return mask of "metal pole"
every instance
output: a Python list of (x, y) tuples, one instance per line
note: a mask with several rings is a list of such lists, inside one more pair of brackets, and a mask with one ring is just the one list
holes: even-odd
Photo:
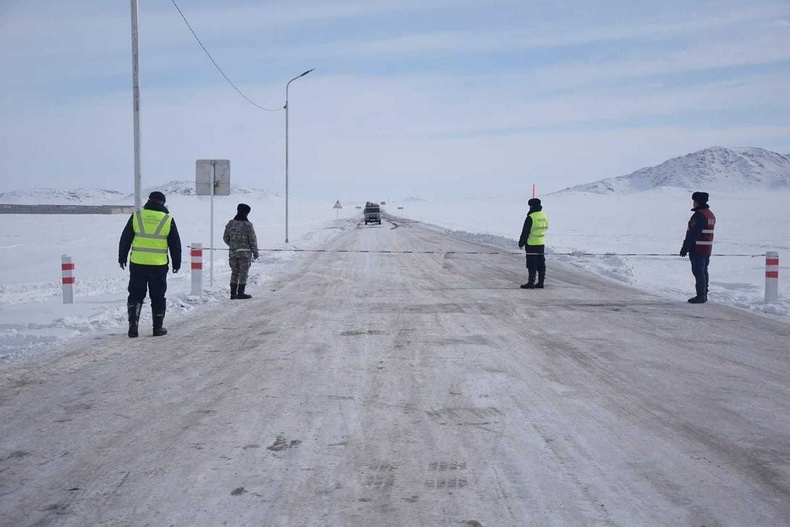
[(132, 40), (132, 64), (133, 86), (133, 117), (134, 139), (134, 181), (135, 203), (135, 210), (140, 210), (142, 206), (141, 199), (140, 137), (140, 98), (139, 75), (138, 32), (138, 4), (137, 0), (131, 0), (131, 18)]
[(289, 153), (288, 138), (289, 120), (288, 115), (288, 86), (291, 81), (289, 81), (286, 86), (285, 120), (285, 243), (289, 243), (288, 229), (289, 207)]
[(285, 110), (285, 243), (289, 242), (288, 230), (289, 192), (289, 146), (288, 142), (289, 118), (289, 111), (288, 98), (289, 86), (291, 82), (308, 74), (316, 68), (313, 68), (308, 70), (288, 81), (286, 85), (286, 99), (284, 108)]
[(210, 212), (211, 216), (210, 227), (210, 245), (209, 249), (210, 255), (210, 286), (213, 286), (213, 265), (214, 243), (214, 235), (213, 237), (214, 229), (214, 202), (216, 167), (216, 161), (211, 160), (212, 168), (211, 194), (211, 201)]

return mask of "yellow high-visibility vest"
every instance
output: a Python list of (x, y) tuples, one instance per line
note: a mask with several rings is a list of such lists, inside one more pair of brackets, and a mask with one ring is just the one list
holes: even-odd
[(544, 238), (545, 233), (548, 227), (548, 220), (546, 214), (542, 211), (536, 211), (528, 215), (532, 218), (532, 224), (527, 241), (527, 245), (535, 246), (540, 245), (545, 245)]
[(157, 266), (169, 264), (167, 238), (171, 228), (172, 217), (162, 211), (143, 209), (133, 214), (133, 228), (135, 235), (132, 243), (130, 261), (136, 264)]

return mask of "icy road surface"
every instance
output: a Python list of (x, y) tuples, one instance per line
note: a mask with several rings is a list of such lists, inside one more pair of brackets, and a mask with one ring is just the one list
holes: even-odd
[(45, 362), (9, 365), (0, 374), (0, 524), (8, 526), (56, 525), (249, 526), (584, 526), (594, 525), (775, 526), (790, 524), (790, 324), (713, 304), (696, 306), (664, 300), (549, 263), (546, 290), (519, 290), (526, 274), (522, 256), (446, 253), (492, 250), (448, 237), (415, 224), (386, 222), (381, 226), (360, 227), (329, 242), (327, 250), (432, 251), (436, 254), (330, 252), (305, 255), (288, 276), (252, 293), (256, 295), (169, 325), (168, 337), (128, 339), (123, 333), (84, 340)]

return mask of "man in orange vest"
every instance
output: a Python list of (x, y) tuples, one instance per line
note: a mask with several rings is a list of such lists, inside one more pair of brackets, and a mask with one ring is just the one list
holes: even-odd
[(127, 302), (129, 322), (128, 338), (138, 337), (138, 325), (143, 301), (147, 292), (150, 297), (153, 323), (153, 336), (163, 336), (168, 332), (162, 325), (165, 316), (168, 264), (172, 265), (173, 273), (177, 273), (181, 266), (181, 241), (175, 222), (165, 206), (166, 198), (162, 192), (155, 191), (150, 193), (148, 200), (142, 209), (132, 214), (127, 223), (120, 238), (118, 259), (121, 269), (125, 269), (130, 251), (130, 278), (128, 288), (129, 294)]
[(706, 302), (709, 288), (709, 277), (708, 268), (712, 251), (714, 230), (716, 219), (708, 204), (709, 194), (704, 192), (694, 192), (692, 196), (694, 213), (689, 221), (686, 236), (679, 254), (682, 258), (688, 254), (695, 279), (696, 295), (688, 300), (689, 303), (698, 304)]

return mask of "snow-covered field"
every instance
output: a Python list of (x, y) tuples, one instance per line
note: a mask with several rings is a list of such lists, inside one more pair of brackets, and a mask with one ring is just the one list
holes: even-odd
[[(128, 217), (124, 215), (41, 215), (2, 215), (0, 243), (0, 361), (41, 355), (72, 339), (98, 332), (125, 332), (127, 273), (117, 265), (117, 241)], [(691, 212), (690, 191), (665, 187), (639, 193), (610, 195), (563, 193), (541, 197), (550, 221), (547, 264), (550, 282), (552, 265), (575, 265), (595, 273), (680, 302), (693, 295), (693, 281), (688, 260), (677, 256)], [(346, 202), (341, 210), (333, 210), (334, 200), (312, 201), (291, 198), (289, 206), (289, 244), (284, 244), (284, 200), (263, 192), (244, 192), (214, 199), (214, 263), (207, 250), (204, 259), (204, 292), (202, 298), (192, 297), (188, 245), (197, 242), (208, 248), (211, 240), (210, 198), (168, 193), (168, 206), (177, 223), (185, 247), (182, 271), (168, 278), (168, 320), (193, 314), (204, 308), (219, 308), (227, 301), (229, 270), (221, 237), (225, 223), (234, 216), (236, 203), (248, 202), (262, 252), (260, 260), (252, 265), (248, 292), (263, 297), (272, 278), (287, 273), (292, 262), (342, 232), (357, 227), (361, 219), (360, 203)], [(717, 216), (716, 240), (712, 259), (710, 300), (778, 317), (790, 318), (790, 288), (786, 282), (788, 264), (780, 265), (779, 302), (764, 303), (764, 252), (774, 250), (785, 256), (790, 248), (788, 192), (755, 191), (741, 194), (711, 193), (711, 207)], [(516, 244), (527, 209), (527, 197), (509, 198), (474, 198), (453, 201), (391, 200), (382, 209), (392, 216), (425, 222), (456, 236), (479, 241), (513, 253), (513, 266), (525, 266)], [(62, 304), (60, 263), (63, 253), (72, 256), (75, 266), (74, 304)], [(144, 307), (142, 327), (149, 325), (150, 309)], [(106, 196), (82, 204), (105, 204)], [(38, 203), (34, 193), (26, 202)]]

